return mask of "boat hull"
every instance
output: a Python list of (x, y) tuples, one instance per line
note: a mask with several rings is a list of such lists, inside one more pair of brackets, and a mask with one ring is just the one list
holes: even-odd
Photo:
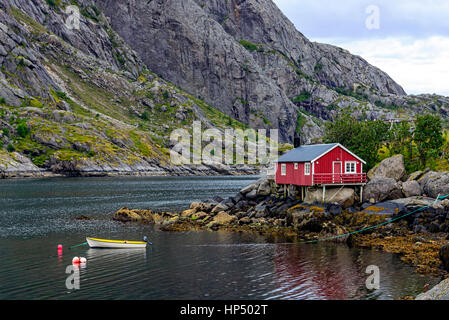
[(147, 244), (146, 242), (138, 241), (134, 241), (112, 240), (102, 239), (92, 238), (86, 237), (87, 242), (91, 248), (145, 248)]

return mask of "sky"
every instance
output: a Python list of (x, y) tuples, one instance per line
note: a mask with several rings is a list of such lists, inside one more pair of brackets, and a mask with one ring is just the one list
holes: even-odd
[(311, 0), (273, 0), (283, 12), (294, 24), (299, 31), (312, 41), (327, 43), (347, 49), (352, 53), (360, 56), (369, 62), (389, 74), (395, 81), (401, 85), (408, 94), (433, 93), (449, 96), (449, 0)]

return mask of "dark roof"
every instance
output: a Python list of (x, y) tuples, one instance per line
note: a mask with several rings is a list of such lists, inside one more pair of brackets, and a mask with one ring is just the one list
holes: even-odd
[(279, 158), (276, 162), (308, 162), (313, 160), (334, 147), (339, 143), (334, 143), (332, 144), (326, 144), (308, 145), (304, 145), (294, 149), (288, 152)]

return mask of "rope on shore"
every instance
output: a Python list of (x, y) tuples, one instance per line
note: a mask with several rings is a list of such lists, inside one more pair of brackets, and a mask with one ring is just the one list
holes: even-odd
[(341, 235), (334, 236), (326, 238), (319, 239), (307, 241), (299, 242), (299, 244), (307, 244), (314, 243), (331, 240), (343, 237), (349, 236), (355, 234), (372, 229), (380, 227), (398, 220), (422, 210), (432, 206), (436, 203), (445, 199), (449, 197), (449, 194), (441, 197), (438, 195), (435, 201), (432, 203), (423, 207), (401, 216), (385, 222), (369, 227), (365, 228)]

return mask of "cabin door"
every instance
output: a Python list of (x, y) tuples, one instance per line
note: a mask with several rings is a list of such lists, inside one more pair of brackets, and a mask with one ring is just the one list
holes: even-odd
[(342, 162), (333, 162), (333, 183), (342, 183)]

